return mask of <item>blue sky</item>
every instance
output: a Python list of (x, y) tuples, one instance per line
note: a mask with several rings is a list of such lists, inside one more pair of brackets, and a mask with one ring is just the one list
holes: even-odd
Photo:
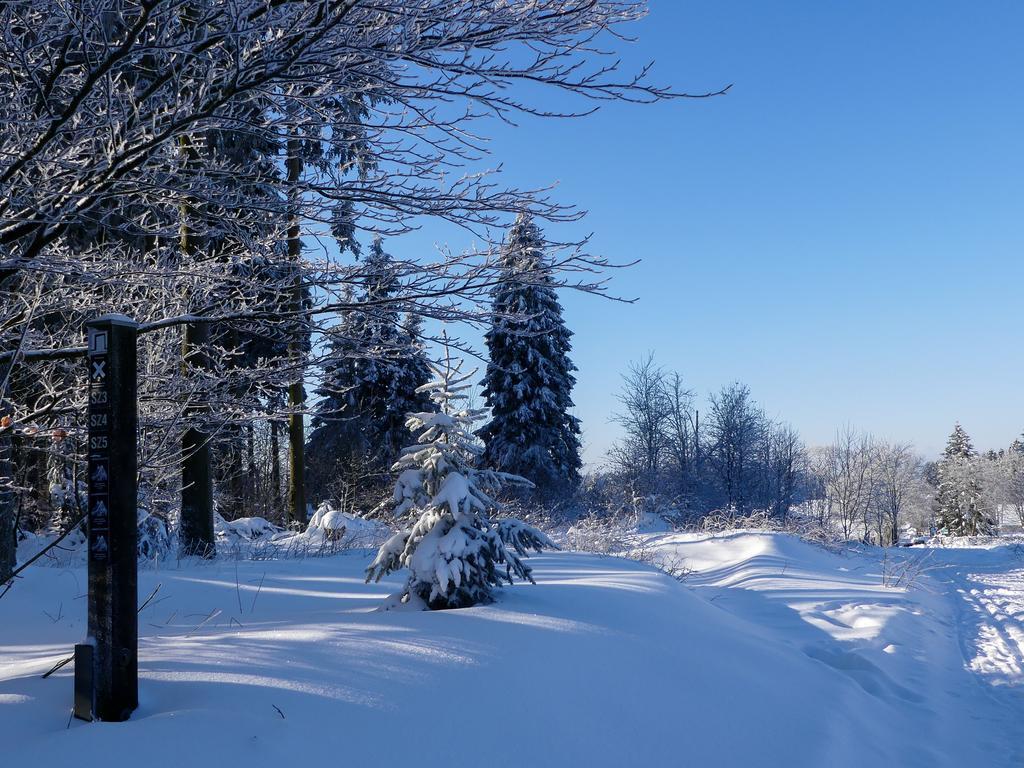
[[(582, 120), (523, 119), (516, 128), (489, 125), (494, 157), (503, 163), (505, 181), (523, 186), (557, 183), (556, 198), (590, 212), (583, 224), (548, 228), (560, 240), (593, 232), (592, 250), (616, 261), (642, 260), (638, 266), (614, 274), (613, 293), (640, 298), (633, 306), (568, 293), (563, 299), (575, 339), (577, 415), (583, 420), (589, 462), (598, 462), (617, 433), (609, 420), (620, 375), (629, 362), (653, 350), (661, 364), (680, 371), (701, 399), (731, 380), (743, 381), (769, 413), (795, 425), (809, 444), (821, 444), (847, 423), (889, 439), (912, 441), (925, 453), (938, 452), (958, 418), (980, 448), (1005, 446), (1024, 429), (1024, 356), (1020, 351), (1024, 265), (1024, 6), (1018, 2), (685, 2), (653, 0), (651, 17), (631, 28), (638, 41), (620, 46), (627, 67), (654, 60), (653, 80), (695, 93), (735, 83), (727, 97), (644, 106), (612, 105)], [(406, 255), (445, 235), (430, 229), (388, 243), (391, 251)]]

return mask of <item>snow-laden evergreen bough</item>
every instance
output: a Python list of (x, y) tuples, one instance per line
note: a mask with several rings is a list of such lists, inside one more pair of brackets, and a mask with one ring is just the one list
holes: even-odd
[(403, 605), (420, 609), (459, 608), (492, 601), (495, 588), (518, 579), (533, 582), (529, 566), (523, 560), (531, 549), (557, 548), (544, 533), (516, 519), (492, 520), (491, 514), (500, 508), (491, 494), (505, 485), (527, 483), (521, 477), (477, 467), (482, 449), (471, 428), (482, 412), (464, 406), (471, 373), (464, 374), (448, 358), (443, 368), (431, 366), (435, 378), (417, 390), (428, 394), (439, 411), (409, 413), (406, 426), (419, 437), (416, 444), (406, 448), (393, 469), (399, 473), (393, 496), (396, 517), (413, 521), (411, 526), (393, 535), (382, 547), (367, 570), (367, 582), (404, 568), (410, 571), (404, 588), (385, 602), (385, 609)]

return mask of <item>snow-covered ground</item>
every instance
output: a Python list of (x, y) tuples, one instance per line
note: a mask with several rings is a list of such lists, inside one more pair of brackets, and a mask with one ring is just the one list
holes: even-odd
[[(140, 708), (127, 724), (70, 722), (71, 666), (44, 680), (40, 676), (84, 637), (84, 569), (33, 567), (0, 602), (0, 742), (4, 765), (286, 765), (313, 760), (344, 764), (592, 766), (1018, 766), (1024, 762), (1024, 561), (1013, 547), (903, 550), (883, 564), (879, 549), (833, 552), (782, 534), (732, 533), (719, 535), (649, 534), (644, 544), (649, 558), (690, 573), (680, 582), (643, 563), (592, 554), (557, 552), (532, 558), (538, 585), (507, 588), (494, 606), (447, 612), (376, 612), (375, 607), (400, 585), (400, 576), (373, 586), (362, 583), (371, 552), (359, 549), (324, 558), (190, 563), (140, 573), (140, 596), (159, 590), (140, 616)], [(884, 586), (904, 573), (912, 588)], [(902, 565), (927, 554), (921, 569)]]

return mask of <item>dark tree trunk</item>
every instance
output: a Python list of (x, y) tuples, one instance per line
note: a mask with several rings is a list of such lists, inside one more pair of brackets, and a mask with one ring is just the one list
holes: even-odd
[[(294, 279), (292, 289), (292, 307), (298, 322), (289, 352), (296, 363), (296, 379), (288, 386), (288, 404), (290, 412), (288, 419), (289, 459), (288, 521), (305, 527), (307, 521), (305, 491), (305, 443), (304, 422), (305, 392), (303, 382), (304, 367), (300, 363), (303, 356), (302, 327), (299, 315), (304, 303), (301, 267), (300, 263), (302, 246), (301, 235), (301, 224), (298, 214), (294, 214), (288, 232), (288, 256), (294, 270)], [(288, 143), (287, 169), (289, 182), (296, 186), (301, 179), (303, 164), (301, 153), (301, 142), (292, 138)]]
[[(212, 557), (215, 553), (213, 510), (213, 472), (210, 439), (203, 424), (207, 411), (206, 402), (190, 402), (184, 407), (187, 426), (182, 443), (181, 529), (180, 533), (181, 547), (184, 554)], [(210, 328), (208, 322), (188, 323), (184, 329), (182, 353), (183, 372), (186, 377), (193, 371), (202, 371), (210, 366), (204, 349), (210, 339)], [(183, 260), (190, 263), (195, 262), (203, 250), (200, 237), (191, 229), (196, 210), (188, 203), (182, 203), (180, 211), (180, 249)], [(183, 136), (178, 143), (187, 164), (199, 163), (198, 152), (188, 136)]]
[(249, 480), (244, 461), (244, 447), (241, 441), (245, 439), (240, 428), (233, 427), (225, 431), (227, 435), (218, 445), (218, 508), (225, 519), (232, 520), (246, 515), (247, 497), (246, 491)]
[(280, 448), (278, 434), (279, 426), (277, 420), (271, 420), (269, 424), (270, 432), (270, 498), (275, 516), (282, 514), (281, 483), (281, 471)]
[(245, 450), (246, 474), (244, 488), (246, 503), (250, 507), (256, 503), (257, 495), (257, 490), (259, 486), (259, 473), (255, 457), (255, 437), (253, 424), (251, 422), (246, 426), (245, 437)]
[[(182, 448), (181, 531), (181, 546), (184, 554), (211, 557), (215, 554), (213, 506), (213, 476), (209, 435), (198, 425), (193, 423), (184, 434)], [(206, 367), (205, 355), (200, 349), (209, 339), (209, 326), (205, 322), (187, 325), (184, 336), (183, 357), (186, 367)], [(204, 408), (200, 405), (191, 404), (187, 409), (190, 420), (201, 418)]]
[[(214, 445), (216, 464), (215, 486), (217, 490), (218, 510), (225, 519), (234, 520), (248, 514), (249, 495), (247, 489), (252, 475), (245, 466), (246, 434), (241, 425), (229, 424), (220, 430), (220, 434)], [(231, 353), (230, 359), (234, 367), (242, 356), (242, 347), (237, 330), (233, 328), (227, 328), (224, 332), (218, 335), (217, 342)], [(244, 387), (234, 384), (229, 392), (234, 402), (245, 402), (246, 394)]]
[(16, 556), (16, 525), (17, 511), (16, 498), (12, 489), (13, 479), (12, 465), (10, 459), (10, 439), (9, 435), (0, 434), (0, 592), (4, 582), (9, 578), (15, 566)]
[[(302, 412), (294, 412), (289, 415), (288, 424), (289, 446), (289, 481), (288, 504), (288, 520), (303, 525), (307, 523), (305, 492), (304, 420)], [(289, 406), (293, 409), (301, 409), (304, 404), (304, 387), (300, 381), (289, 386)]]

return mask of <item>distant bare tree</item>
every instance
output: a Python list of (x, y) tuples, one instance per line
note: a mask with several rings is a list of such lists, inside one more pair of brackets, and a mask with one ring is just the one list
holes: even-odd
[(878, 499), (877, 530), (878, 542), (882, 545), (895, 545), (899, 540), (901, 527), (912, 505), (920, 498), (923, 481), (922, 471), (923, 461), (915, 452), (911, 445), (904, 443), (878, 443), (876, 453), (878, 482), (877, 487)]
[(796, 496), (797, 488), (801, 476), (806, 471), (808, 459), (805, 447), (799, 434), (790, 424), (770, 423), (766, 427), (763, 439), (763, 451), (762, 464), (764, 475), (763, 499), (768, 510), (773, 517), (785, 522)]
[(793, 505), (807, 492), (808, 455), (797, 431), (787, 424), (771, 421), (751, 397), (748, 387), (736, 382), (709, 396), (710, 405), (705, 416), (695, 407), (694, 396), (678, 372), (663, 370), (650, 355), (631, 365), (624, 378), (619, 400), (624, 409), (612, 419), (624, 429), (624, 437), (614, 445), (607, 458), (615, 476), (629, 484), (629, 492), (641, 496), (656, 493), (671, 511), (689, 519), (717, 511), (727, 518), (757, 510), (784, 521)]
[(821, 481), (832, 521), (837, 524), (844, 539), (853, 538), (859, 524), (864, 525), (869, 518), (875, 489), (874, 455), (875, 451), (872, 438), (868, 435), (858, 433), (849, 426), (838, 431), (833, 445), (827, 447), (818, 454), (815, 469)]
[(669, 411), (666, 427), (667, 435), (667, 453), (671, 466), (671, 471), (675, 476), (675, 485), (679, 493), (691, 497), (696, 488), (700, 472), (700, 430), (699, 413), (693, 406), (693, 391), (684, 386), (682, 376), (677, 372), (673, 372), (664, 377), (663, 386)]
[(730, 510), (742, 513), (747, 511), (756, 494), (757, 474), (756, 470), (758, 447), (765, 435), (766, 421), (763, 411), (751, 400), (749, 388), (738, 383), (724, 387), (719, 393), (711, 395), (707, 431), (709, 464), (716, 477), (725, 507)]
[(1024, 498), (1024, 450), (1016, 440), (1008, 450), (989, 451), (975, 458), (985, 504), (991, 510), (998, 527), (1007, 524), (1015, 525), (1023, 519), (1021, 515)]
[(650, 492), (656, 483), (669, 443), (667, 431), (672, 418), (672, 403), (666, 392), (666, 372), (655, 363), (653, 354), (649, 354), (639, 362), (631, 363), (628, 371), (623, 377), (623, 383), (618, 398), (622, 410), (613, 416), (613, 421), (621, 426), (625, 433), (624, 440), (613, 449), (609, 457), (614, 465), (640, 483), (643, 491)]

